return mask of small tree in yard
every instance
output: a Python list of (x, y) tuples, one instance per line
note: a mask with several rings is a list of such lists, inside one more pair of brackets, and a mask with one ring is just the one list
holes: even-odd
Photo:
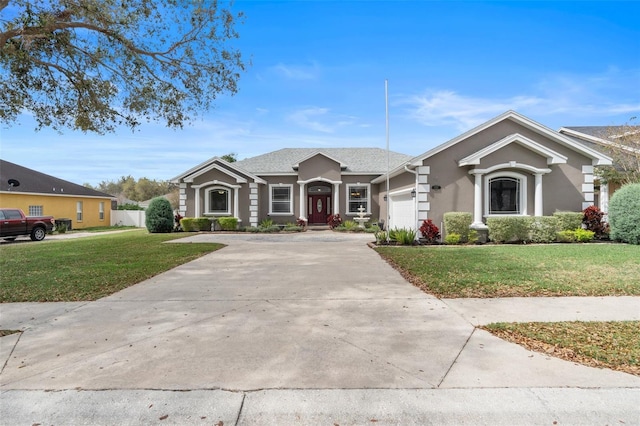
[(640, 245), (640, 183), (625, 185), (613, 194), (609, 204), (609, 208), (610, 236), (612, 240), (616, 240), (636, 245)]
[(170, 202), (167, 199), (160, 197), (152, 199), (146, 211), (146, 217), (145, 224), (149, 233), (168, 233), (172, 231), (174, 226), (174, 216)]

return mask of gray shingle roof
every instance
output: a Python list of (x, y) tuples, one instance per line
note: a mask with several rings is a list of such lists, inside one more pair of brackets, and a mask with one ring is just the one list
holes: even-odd
[(91, 197), (103, 197), (114, 198), (110, 195), (67, 181), (0, 159), (0, 190), (5, 191), (9, 190), (8, 179), (14, 179), (20, 182), (20, 186), (10, 189), (16, 192), (65, 195), (71, 195)]
[[(345, 172), (369, 174), (382, 174), (387, 172), (387, 151), (380, 148), (286, 148), (250, 158), (248, 158), (233, 164), (253, 174), (294, 173), (293, 166), (312, 155), (316, 153), (320, 153), (339, 161), (346, 166)], [(408, 155), (389, 151), (389, 163), (391, 169), (409, 161), (412, 157)]]

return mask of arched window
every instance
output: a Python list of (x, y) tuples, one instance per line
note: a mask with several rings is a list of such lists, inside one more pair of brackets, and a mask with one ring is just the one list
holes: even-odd
[(485, 215), (526, 215), (526, 176), (517, 173), (509, 172), (499, 172), (486, 176), (485, 181)]
[(211, 214), (230, 214), (230, 192), (227, 188), (219, 187), (215, 187), (207, 190), (206, 207), (206, 213)]

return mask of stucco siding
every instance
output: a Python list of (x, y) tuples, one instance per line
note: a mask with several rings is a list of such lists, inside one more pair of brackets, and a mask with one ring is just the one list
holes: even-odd
[(335, 161), (330, 159), (323, 155), (319, 154), (300, 163), (298, 171), (299, 180), (304, 181), (320, 177), (334, 181), (339, 181), (341, 177), (341, 173), (340, 164)]
[[(91, 227), (110, 226), (111, 216), (111, 199), (107, 198), (98, 198), (67, 196), (59, 196), (42, 194), (10, 193), (3, 192), (0, 196), (0, 206), (18, 208), (22, 209), (27, 216), (29, 213), (29, 206), (43, 206), (43, 215), (48, 216), (53, 216), (58, 219), (71, 219), (73, 229), (80, 229)], [(77, 202), (82, 201), (82, 221), (77, 221)], [(100, 203), (103, 202), (103, 219), (100, 219)]]

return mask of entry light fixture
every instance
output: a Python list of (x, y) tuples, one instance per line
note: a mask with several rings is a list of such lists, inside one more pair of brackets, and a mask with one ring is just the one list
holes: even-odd
[(414, 198), (416, 197), (416, 191), (414, 188), (411, 192), (411, 197)]

